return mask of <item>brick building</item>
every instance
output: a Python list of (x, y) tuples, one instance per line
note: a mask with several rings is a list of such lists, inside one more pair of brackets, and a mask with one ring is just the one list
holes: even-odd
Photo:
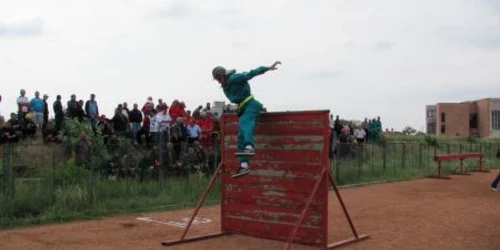
[(492, 137), (500, 137), (500, 98), (488, 98), (478, 100), (459, 103), (438, 103), (434, 105), (426, 105), (426, 128), (428, 134), (440, 136), (469, 136)]

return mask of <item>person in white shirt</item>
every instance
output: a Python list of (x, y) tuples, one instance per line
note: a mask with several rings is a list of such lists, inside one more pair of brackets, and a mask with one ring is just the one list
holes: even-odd
[(365, 141), (366, 133), (364, 129), (362, 128), (356, 128), (354, 131), (354, 136), (356, 139), (358, 143), (359, 144), (363, 143)]
[(168, 106), (164, 103), (160, 108), (160, 109), (156, 115), (152, 116), (150, 126), (150, 131), (152, 139), (154, 143), (159, 142), (158, 140), (160, 139), (160, 134), (164, 134), (163, 140), (168, 143), (169, 133), (169, 128), (170, 128), (169, 124), (172, 119), (171, 118), (167, 111), (168, 111)]
[(30, 110), (30, 102), (29, 98), (25, 96), (26, 92), (23, 88), (22, 90), (21, 88), (20, 95), (17, 99), (18, 111), (18, 118), (19, 122), (24, 122), (24, 119), (26, 115)]
[(194, 119), (191, 119), (189, 122), (188, 126), (186, 128), (188, 132), (188, 144), (191, 145), (196, 141), (200, 141), (199, 140), (201, 133), (201, 127), (197, 124), (195, 123)]

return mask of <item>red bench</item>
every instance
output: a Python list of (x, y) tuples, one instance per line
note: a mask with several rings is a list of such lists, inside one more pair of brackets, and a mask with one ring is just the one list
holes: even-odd
[(442, 171), (441, 162), (445, 161), (449, 161), (460, 160), (460, 164), (457, 168), (458, 172), (454, 174), (461, 175), (469, 175), (471, 174), (464, 171), (463, 162), (464, 159), (474, 158), (478, 158), (479, 160), (479, 166), (477, 169), (473, 169), (470, 171), (475, 172), (482, 172), (486, 173), (491, 171), (483, 169), (483, 154), (481, 153), (463, 153), (461, 154), (439, 155), (434, 156), (434, 161), (438, 163), (437, 170), (437, 175), (426, 176), (430, 178), (447, 179), (451, 179), (451, 177), (443, 175), (442, 176)]

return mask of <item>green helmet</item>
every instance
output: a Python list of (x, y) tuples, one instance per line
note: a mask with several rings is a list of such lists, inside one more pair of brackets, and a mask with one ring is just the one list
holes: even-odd
[(215, 67), (212, 71), (212, 75), (214, 79), (218, 77), (218, 76), (222, 76), (226, 75), (226, 70), (225, 68), (221, 66), (219, 66)]

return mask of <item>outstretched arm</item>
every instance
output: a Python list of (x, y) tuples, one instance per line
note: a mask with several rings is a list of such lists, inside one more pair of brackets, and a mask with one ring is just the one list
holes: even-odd
[(270, 66), (261, 66), (255, 69), (248, 71), (250, 72), (245, 72), (238, 74), (238, 81), (248, 81), (255, 77), (256, 76), (261, 75), (265, 73), (270, 70), (275, 70), (278, 68), (275, 66), (282, 63), (279, 61), (277, 61)]

